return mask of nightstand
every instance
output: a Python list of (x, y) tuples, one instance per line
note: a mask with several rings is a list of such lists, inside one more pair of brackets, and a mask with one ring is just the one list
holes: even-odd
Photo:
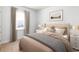
[(79, 51), (79, 35), (70, 35), (70, 42), (72, 47), (74, 51)]

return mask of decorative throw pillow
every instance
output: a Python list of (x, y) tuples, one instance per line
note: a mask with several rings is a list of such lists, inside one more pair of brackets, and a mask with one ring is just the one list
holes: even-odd
[(44, 30), (47, 32), (55, 32), (55, 29), (54, 28), (46, 27)]
[(64, 35), (62, 36), (66, 39), (68, 39), (68, 35)]
[(55, 32), (62, 35), (64, 34), (65, 30), (64, 28), (55, 28)]

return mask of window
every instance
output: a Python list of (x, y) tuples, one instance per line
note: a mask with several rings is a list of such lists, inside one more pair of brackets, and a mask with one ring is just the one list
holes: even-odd
[(25, 18), (25, 14), (23, 10), (16, 10), (16, 30), (24, 29), (24, 26), (25, 22), (24, 24)]

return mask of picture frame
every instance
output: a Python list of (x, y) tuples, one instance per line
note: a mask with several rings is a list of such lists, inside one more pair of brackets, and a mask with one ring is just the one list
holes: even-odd
[(49, 13), (50, 21), (63, 21), (63, 10), (55, 10), (57, 11), (53, 11)]

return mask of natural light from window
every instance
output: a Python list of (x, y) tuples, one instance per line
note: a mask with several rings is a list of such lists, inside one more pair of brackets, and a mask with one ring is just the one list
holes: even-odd
[(24, 24), (25, 18), (25, 14), (23, 10), (16, 10), (16, 30), (20, 30), (24, 29), (24, 26), (25, 22)]

